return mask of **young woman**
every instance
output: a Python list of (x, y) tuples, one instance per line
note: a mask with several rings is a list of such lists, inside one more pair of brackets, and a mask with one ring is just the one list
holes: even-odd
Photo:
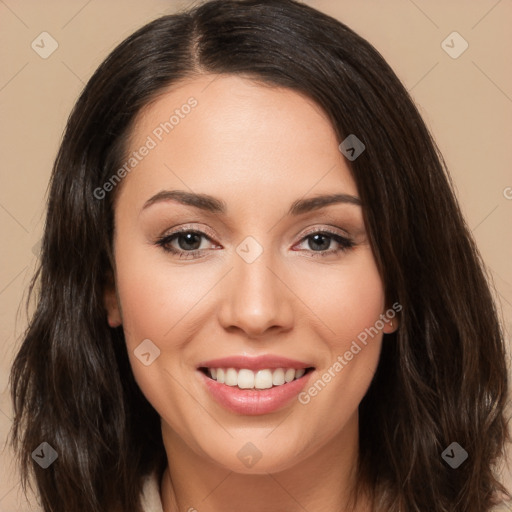
[(93, 75), (72, 112), (53, 171), (37, 290), (37, 307), (11, 372), (15, 416), (13, 439), (26, 478), (33, 475), (45, 511), (227, 511), (488, 512), (505, 496), (494, 471), (508, 439), (506, 425), (507, 377), (503, 337), (478, 252), (462, 217), (436, 147), (407, 92), (376, 50), (343, 24), (303, 4), (289, 0), (213, 0), (184, 13), (162, 17), (145, 26), (119, 45)]

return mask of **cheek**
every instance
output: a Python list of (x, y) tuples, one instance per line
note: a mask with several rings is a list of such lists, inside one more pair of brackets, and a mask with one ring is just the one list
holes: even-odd
[[(309, 413), (305, 417), (306, 424), (311, 429), (320, 431), (327, 437), (335, 434), (349, 419), (355, 413), (370, 384), (378, 364), (382, 342), (382, 332), (374, 327), (385, 310), (385, 296), (382, 282), (370, 250), (366, 248), (345, 266), (330, 272), (319, 273), (308, 278), (310, 287), (314, 281), (316, 293), (311, 295), (311, 307), (320, 314), (325, 327), (322, 331), (322, 344), (326, 354), (322, 367), (317, 369), (315, 378), (310, 381), (309, 385), (299, 397), (299, 401)], [(323, 294), (317, 293), (320, 289), (324, 290)]]
[[(202, 325), (201, 319), (215, 312), (210, 303), (213, 295), (209, 293), (215, 286), (222, 274), (222, 269), (208, 265), (193, 265), (170, 263), (168, 255), (141, 241), (130, 241), (126, 235), (116, 247), (116, 266), (117, 286), (122, 312), (122, 319), (128, 353), (135, 378), (146, 397), (158, 411), (162, 411), (185, 404), (190, 399), (174, 376), (189, 374), (194, 359), (190, 356), (194, 349), (193, 337)], [(149, 339), (157, 348), (157, 357), (147, 366), (139, 359), (141, 343), (146, 343)]]
[(173, 333), (187, 322), (188, 316), (214, 284), (214, 278), (212, 271), (207, 272), (198, 265), (193, 272), (183, 266), (169, 265), (165, 260), (165, 255), (155, 259), (153, 248), (131, 249), (123, 253), (120, 246), (117, 259), (117, 285), (122, 308), (123, 325), (127, 335), (127, 341), (129, 348), (146, 338), (158, 340), (160, 344), (165, 343), (166, 347), (174, 340), (178, 342)]
[[(164, 353), (171, 353), (181, 348), (192, 337), (199, 316), (204, 319), (205, 312), (214, 312), (214, 308), (209, 302), (219, 295), (208, 292), (216, 287), (225, 270), (221, 261), (195, 265), (184, 265), (169, 264), (164, 253), (155, 258), (154, 247), (138, 244), (126, 243), (119, 246), (116, 258), (118, 292), (120, 297), (123, 315), (123, 323), (128, 349), (131, 353), (145, 339), (154, 340)], [(296, 263), (293, 271), (287, 274), (286, 279), (301, 301), (292, 300), (296, 327), (306, 333), (313, 328), (320, 329), (314, 337), (329, 351), (331, 360), (350, 349), (351, 342), (368, 328), (374, 325), (380, 314), (384, 312), (384, 290), (370, 248), (364, 246), (359, 248), (358, 253), (350, 256), (340, 265), (315, 265), (305, 260)], [(175, 358), (169, 364), (174, 365), (179, 361)]]
[(381, 279), (370, 248), (366, 246), (361, 246), (357, 253), (351, 254), (338, 266), (326, 266), (320, 265), (306, 269), (301, 273), (301, 280), (297, 279), (295, 284), (300, 296), (313, 313), (319, 317), (324, 327), (323, 332), (329, 346), (337, 352), (347, 350), (346, 346), (368, 327), (373, 326), (385, 309), (385, 295)]
[(351, 267), (350, 272), (344, 273), (337, 285), (337, 297), (330, 306), (326, 305), (326, 310), (337, 336), (331, 338), (331, 363), (340, 363), (343, 367), (336, 366), (336, 375), (342, 375), (342, 381), (347, 390), (352, 389), (356, 403), (360, 400), (369, 385), (379, 359), (382, 337), (382, 322), (379, 322), (380, 330), (375, 327), (381, 316), (385, 311), (385, 294), (380, 275), (369, 247), (365, 247), (358, 259), (357, 263)]
[[(165, 264), (164, 258), (155, 260), (153, 247), (142, 247), (139, 241), (139, 247), (125, 247), (121, 244), (117, 247), (116, 262), (118, 292), (122, 311), (122, 318), (128, 354), (135, 379), (143, 394), (162, 417), (174, 410), (185, 410), (191, 398), (185, 391), (177, 376), (183, 374), (183, 367), (187, 366), (186, 347), (192, 334), (187, 328), (198, 304), (211, 286), (212, 276), (190, 280), (191, 274), (187, 274), (175, 266)], [(144, 359), (141, 355), (149, 352), (150, 365), (146, 365)], [(144, 351), (139, 349), (146, 345)], [(179, 430), (180, 424), (174, 426)]]

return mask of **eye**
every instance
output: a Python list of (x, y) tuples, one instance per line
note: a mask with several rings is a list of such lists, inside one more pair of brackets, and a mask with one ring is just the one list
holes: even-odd
[(350, 239), (337, 233), (332, 232), (325, 230), (312, 232), (303, 237), (299, 245), (307, 244), (307, 249), (298, 249), (312, 252), (311, 256), (316, 257), (321, 257), (336, 254), (347, 251), (356, 244)]
[[(214, 243), (212, 239), (205, 233), (198, 230), (187, 228), (186, 227), (161, 237), (156, 241), (156, 245), (160, 246), (166, 252), (179, 256), (180, 259), (198, 259), (208, 250), (221, 248), (221, 246)], [(309, 233), (301, 239), (301, 242), (294, 247), (299, 247), (297, 251), (311, 252), (310, 256), (316, 257), (320, 257), (337, 254), (348, 250), (356, 244), (350, 239), (337, 233), (326, 230), (317, 230)], [(306, 248), (299, 248), (306, 245)]]
[(204, 239), (210, 242), (217, 249), (219, 246), (213, 243), (210, 237), (200, 231), (185, 228), (174, 232), (159, 238), (155, 243), (160, 246), (166, 251), (188, 259), (197, 257), (204, 252), (202, 251), (208, 250), (208, 244), (203, 244)]

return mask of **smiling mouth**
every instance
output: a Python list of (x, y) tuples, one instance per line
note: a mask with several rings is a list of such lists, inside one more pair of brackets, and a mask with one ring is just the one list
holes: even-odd
[(303, 377), (315, 369), (313, 367), (301, 368), (297, 369), (293, 368), (282, 368), (262, 369), (255, 371), (249, 369), (223, 368), (213, 368), (201, 367), (198, 369), (209, 378), (221, 384), (242, 389), (249, 389), (262, 390), (282, 386), (299, 379)]

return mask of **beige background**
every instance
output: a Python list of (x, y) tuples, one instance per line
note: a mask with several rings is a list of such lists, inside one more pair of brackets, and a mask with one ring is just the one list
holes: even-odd
[[(462, 0), (446, 2), (442, 0), (308, 0), (309, 4), (340, 19), (372, 42), (388, 61), (411, 92), (446, 158), (465, 214), (496, 286), (509, 342), (512, 329), (512, 157), (511, 153), (512, 117), (512, 71), (509, 57), (512, 46), (512, 2), (505, 0)], [(9, 368), (26, 321), (21, 305), (36, 262), (38, 244), (42, 231), (46, 189), (52, 164), (67, 117), (80, 91), (94, 70), (115, 45), (148, 20), (192, 4), (188, 0), (138, 2), (134, 0), (36, 1), (0, 0), (0, 103), (1, 107), (0, 224), (0, 438), (0, 512), (33, 510), (22, 497), (10, 450), (4, 444), (11, 422), (11, 408), (7, 389)], [(58, 42), (58, 49), (46, 59), (41, 58), (30, 46), (44, 30)], [(468, 49), (454, 60), (440, 45), (455, 30), (469, 43)], [(504, 481), (512, 488), (511, 472), (504, 470)], [(461, 48), (460, 42), (449, 40), (453, 52)]]

